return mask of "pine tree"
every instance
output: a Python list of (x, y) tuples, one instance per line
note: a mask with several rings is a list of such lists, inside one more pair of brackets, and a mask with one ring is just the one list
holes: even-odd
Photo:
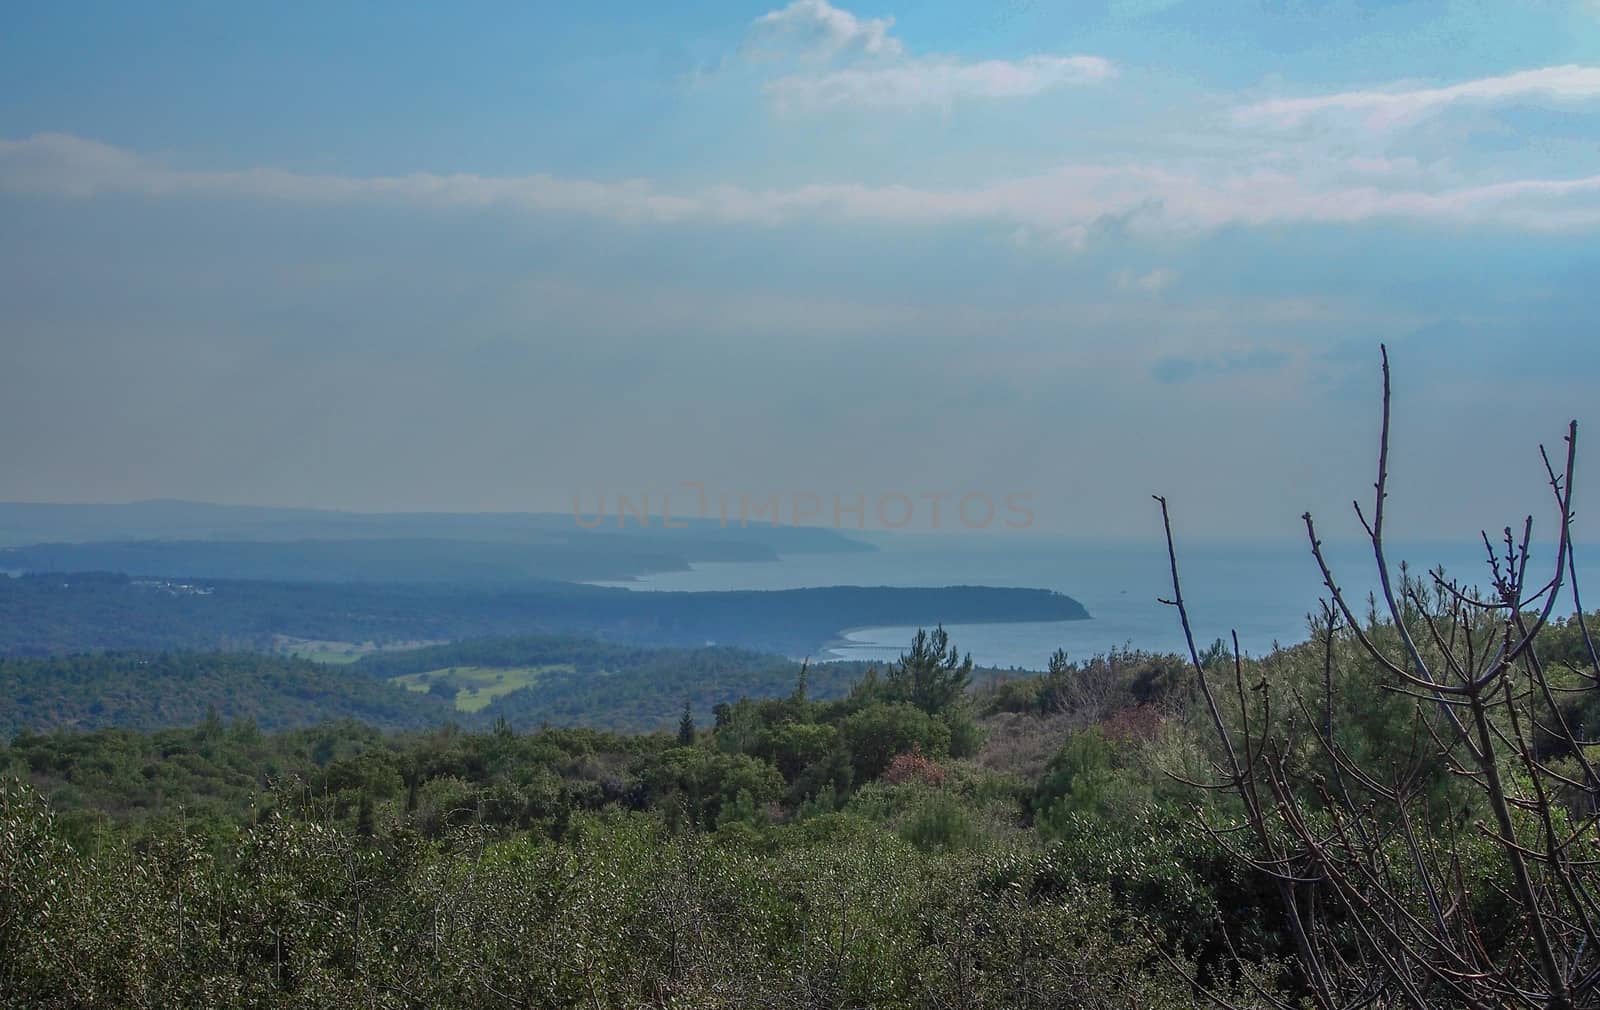
[(359, 804), (356, 831), (359, 836), (365, 838), (371, 838), (376, 834), (375, 811), (374, 803), (370, 795), (363, 793)]
[(1048, 671), (1041, 681), (1037, 698), (1040, 711), (1047, 714), (1065, 709), (1069, 679), (1076, 672), (1074, 666), (1070, 663), (1067, 651), (1057, 648), (1048, 661)]
[(903, 654), (888, 676), (889, 693), (898, 700), (908, 701), (930, 714), (938, 714), (959, 701), (963, 696), (970, 681), (973, 664), (969, 653), (963, 660), (948, 640), (948, 634), (941, 625), (931, 634), (924, 629), (919, 629), (908, 652)]
[(692, 746), (696, 739), (696, 730), (690, 701), (686, 698), (678, 730), (678, 742), (680, 746)]

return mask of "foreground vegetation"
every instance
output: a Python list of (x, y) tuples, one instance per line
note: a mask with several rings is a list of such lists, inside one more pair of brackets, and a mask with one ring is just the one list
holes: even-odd
[[(20, 734), (0, 754), (0, 950), (0, 991), (12, 1006), (1180, 1006), (1219, 997), (1236, 1006), (1267, 1006), (1308, 992), (1272, 879), (1242, 862), (1212, 829), (1240, 819), (1245, 808), (1227, 792), (1189, 787), (1220, 754), (1186, 660), (1126, 651), (1075, 663), (1059, 655), (1046, 675), (972, 687), (970, 667), (938, 631), (919, 639), (898, 665), (861, 677), (847, 697), (814, 701), (803, 672), (788, 697), (720, 705), (706, 727), (687, 714), (674, 734), (620, 735), (583, 729), (389, 734), (351, 722), (276, 734), (213, 717), (190, 730)], [(1238, 667), (1332, 711), (1341, 753), (1382, 761), (1406, 745), (1415, 699), (1374, 689), (1382, 673), (1346, 628)], [(1484, 943), (1514, 942), (1492, 838), (1460, 829), (1480, 815), (1471, 793), (1438, 761), (1418, 785), (1431, 797), (1426, 837), (1452, 840), (1470, 904), (1453, 913), (1485, 925)], [(1577, 622), (1555, 622), (1545, 631), (1549, 662), (1578, 658), (1585, 646)], [(1323, 754), (1306, 739), (1279, 758), (1311, 782), (1327, 771)], [(1198, 656), (1209, 677), (1233, 676), (1233, 660), (1220, 642)], [(1565, 711), (1575, 727), (1600, 727), (1600, 710), (1581, 695)], [(1394, 629), (1378, 620), (1361, 632), (1380, 639)]]
[[(16, 779), (0, 796), (2, 987), (17, 1006), (468, 1006), (795, 1005), (1152, 1006), (1186, 1001), (1190, 986), (1165, 968), (1155, 938), (1209, 971), (1223, 949), (1210, 919), (1223, 910), (1267, 937), (1242, 882), (1186, 823), (1179, 791), (1151, 776), (1158, 755), (1181, 745), (1178, 660), (1126, 653), (972, 693), (970, 667), (938, 631), (917, 640), (900, 665), (862, 678), (846, 699), (813, 701), (804, 672), (787, 698), (721, 705), (703, 730), (687, 714), (675, 733), (623, 736), (585, 730), (390, 735), (349, 723), (268, 736), (246, 722), (156, 733), (22, 734), (0, 753), (0, 768)], [(1116, 784), (1141, 782), (1142, 797)]]

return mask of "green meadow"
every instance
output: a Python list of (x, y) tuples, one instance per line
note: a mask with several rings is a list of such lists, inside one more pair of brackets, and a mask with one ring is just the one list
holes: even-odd
[(390, 682), (416, 692), (428, 692), (440, 684), (457, 686), (454, 703), (457, 710), (470, 713), (477, 712), (488, 706), (494, 699), (534, 684), (541, 675), (548, 672), (571, 672), (574, 668), (570, 663), (538, 666), (503, 667), (457, 666), (393, 677)]

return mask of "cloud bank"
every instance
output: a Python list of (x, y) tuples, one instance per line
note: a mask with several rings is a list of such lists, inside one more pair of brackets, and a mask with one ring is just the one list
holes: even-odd
[(1370, 125), (1382, 127), (1413, 121), (1460, 103), (1491, 103), (1535, 99), (1575, 101), (1600, 97), (1600, 68), (1571, 65), (1562, 65), (1472, 80), (1448, 86), (1425, 88), (1394, 86), (1385, 89), (1348, 91), (1320, 96), (1269, 100), (1244, 107), (1236, 112), (1236, 120), (1243, 125), (1258, 125), (1276, 128), (1292, 128), (1329, 112), (1363, 113)]
[(1301, 223), (1347, 224), (1382, 219), (1502, 226), (1542, 232), (1600, 227), (1600, 174), (1568, 179), (1532, 178), (1446, 188), (1315, 182), (1299, 172), (1207, 162), (1172, 166), (1085, 164), (962, 188), (834, 183), (763, 189), (726, 183), (672, 191), (646, 178), (617, 181), (534, 175), (506, 176), (419, 173), (400, 176), (356, 176), (297, 173), (269, 167), (224, 171), (189, 170), (122, 148), (66, 134), (42, 134), (0, 143), (0, 191), (78, 198), (117, 194), (159, 198), (195, 197), (318, 203), (386, 202), (432, 210), (500, 208), (535, 214), (572, 214), (663, 226), (681, 222), (760, 226), (829, 221), (892, 225), (989, 224), (1012, 234), (1019, 227), (1047, 234), (1087, 237), (1099, 223), (1118, 218), (1131, 229), (1160, 232)]
[(1038, 55), (1013, 61), (989, 60), (964, 63), (953, 59), (929, 58), (870, 68), (847, 69), (821, 75), (791, 75), (769, 82), (764, 89), (784, 107), (801, 106), (816, 107), (852, 105), (874, 107), (945, 106), (962, 99), (1007, 99), (1032, 97), (1058, 87), (1100, 83), (1114, 75), (1110, 61), (1094, 56), (1056, 56)]

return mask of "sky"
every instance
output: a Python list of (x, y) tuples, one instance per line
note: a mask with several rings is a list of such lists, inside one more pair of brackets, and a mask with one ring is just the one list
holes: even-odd
[[(1593, 418), (1600, 364), (1600, 1), (1199, 3), (1195, 0), (671, 4), (37, 4), (9, 11), (0, 42), (0, 482), (0, 501), (118, 501), (159, 498), (373, 510), (559, 511), (669, 495), (675, 515), (699, 500), (799, 503), (825, 524), (888, 526), (961, 529), (1018, 495), (1032, 530), (1120, 538), (1158, 533), (1150, 493), (1168, 494), (1183, 533), (1216, 537), (1293, 536), (1310, 508), (1336, 537), (1358, 531), (1348, 503), (1372, 495), (1381, 343), (1395, 367), (1393, 521), (1405, 536), (1459, 538), (1551, 511), (1538, 445), (1560, 452), (1567, 421)], [(1600, 457), (1580, 437), (1579, 522), (1600, 488)]]

